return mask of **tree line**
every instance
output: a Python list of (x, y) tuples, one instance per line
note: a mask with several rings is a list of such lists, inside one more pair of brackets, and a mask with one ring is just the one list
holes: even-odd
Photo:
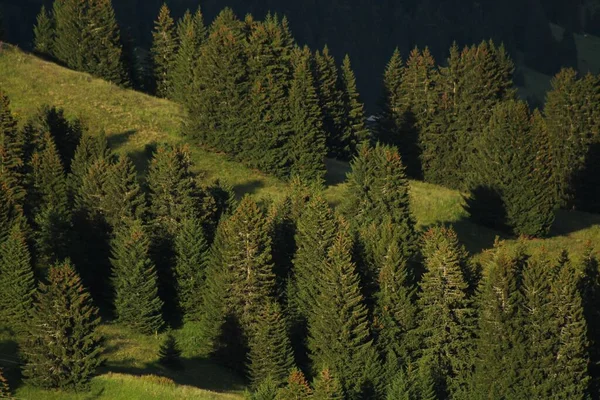
[(591, 248), (575, 260), (564, 250), (557, 259), (543, 249), (531, 256), (523, 246), (498, 242), (480, 264), (473, 261), (451, 228), (438, 226), (419, 233), (410, 210), (409, 187), (401, 157), (394, 146), (362, 144), (357, 148), (343, 202), (334, 210), (317, 189), (295, 180), (289, 195), (280, 201), (258, 203), (248, 195), (238, 202), (226, 184), (204, 183), (195, 175), (187, 147), (160, 145), (154, 150), (143, 186), (129, 157), (112, 154), (104, 136), (66, 118), (60, 109), (45, 107), (19, 128), (6, 97), (1, 95), (0, 224), (0, 310), (3, 320), (15, 333), (23, 361), (22, 374), (29, 384), (47, 388), (84, 390), (103, 360), (102, 339), (97, 330), (102, 315), (144, 335), (181, 325), (185, 336), (168, 336), (160, 352), (161, 361), (172, 368), (182, 356), (208, 356), (242, 373), (249, 381), (249, 399), (317, 399), (556, 398), (583, 399), (598, 392), (600, 270)]

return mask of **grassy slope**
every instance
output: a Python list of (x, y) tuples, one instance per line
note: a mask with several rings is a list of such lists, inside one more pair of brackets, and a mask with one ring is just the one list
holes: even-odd
[[(120, 88), (84, 74), (71, 71), (14, 49), (6, 47), (0, 51), (0, 87), (11, 99), (14, 111), (22, 122), (44, 103), (63, 107), (68, 116), (84, 118), (94, 129), (105, 131), (113, 148), (118, 152), (130, 154), (141, 172), (145, 169), (147, 161), (144, 146), (159, 142), (184, 143), (178, 129), (184, 113), (181, 108), (171, 102)], [(178, 385), (158, 381), (146, 375), (167, 373), (155, 364), (160, 338), (133, 335), (118, 327), (107, 325), (103, 327), (108, 338), (108, 361), (105, 373), (93, 381), (93, 390), (100, 394), (99, 398), (140, 398), (151, 399), (174, 398), (224, 399), (239, 395), (242, 386), (234, 376), (202, 360), (186, 360), (186, 371), (172, 376)], [(485, 254), (484, 250), (491, 247), (498, 233), (471, 223), (462, 207), (463, 199), (459, 192), (420, 182), (411, 182), (412, 208), (421, 229), (440, 223), (453, 224), (468, 249), (479, 257)], [(233, 186), (239, 195), (249, 193), (261, 198), (279, 198), (287, 192), (286, 184), (273, 178), (249, 169), (229, 160), (224, 156), (193, 146), (192, 151), (196, 169), (208, 179), (221, 178)], [(582, 252), (587, 242), (600, 243), (600, 215), (560, 211), (550, 239), (529, 241), (525, 244), (533, 250), (543, 247), (555, 252), (567, 247), (576, 256)], [(326, 195), (332, 204), (337, 204), (343, 197), (348, 164), (329, 160)], [(24, 386), (17, 394), (23, 398), (85, 398), (38, 392)], [(192, 385), (217, 391), (230, 390), (234, 394), (217, 394), (182, 385)]]

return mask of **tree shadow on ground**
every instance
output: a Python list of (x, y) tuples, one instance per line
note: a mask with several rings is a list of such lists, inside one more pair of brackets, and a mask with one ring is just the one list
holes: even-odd
[(327, 185), (335, 185), (340, 184), (346, 181), (347, 174), (351, 171), (350, 164), (347, 162), (329, 158), (325, 160), (326, 168), (326, 173), (325, 180)]
[(113, 150), (116, 150), (129, 141), (130, 137), (135, 134), (136, 134), (137, 130), (130, 130), (116, 134), (108, 136), (107, 139), (109, 147)]
[(22, 363), (18, 353), (18, 345), (14, 338), (14, 332), (6, 327), (0, 327), (0, 367), (2, 370), (4, 376), (7, 380), (9, 387), (13, 389), (18, 387), (22, 381), (21, 367)]
[(558, 210), (556, 213), (555, 219), (550, 232), (550, 237), (567, 235), (579, 231), (587, 229), (593, 226), (600, 226), (600, 214), (593, 214), (581, 211), (567, 210)]
[(239, 184), (233, 186), (233, 190), (235, 194), (238, 199), (242, 197), (247, 194), (255, 194), (257, 191), (265, 186), (264, 182), (261, 180), (255, 179), (253, 180), (247, 181), (243, 183)]
[(126, 153), (132, 161), (136, 169), (139, 178), (141, 182), (145, 182), (145, 178), (147, 174), (151, 161), (153, 155), (156, 150), (157, 146), (157, 142), (151, 142), (153, 143), (146, 144), (143, 150), (138, 150)]

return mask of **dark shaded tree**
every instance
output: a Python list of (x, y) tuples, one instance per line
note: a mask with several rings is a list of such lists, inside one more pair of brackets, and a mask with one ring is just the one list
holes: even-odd
[(160, 97), (169, 98), (172, 94), (172, 88), (173, 84), (171, 74), (177, 52), (177, 44), (174, 19), (170, 15), (171, 12), (165, 2), (161, 7), (156, 21), (154, 25), (152, 47), (150, 51), (152, 56), (152, 65), (156, 94)]
[(9, 98), (4, 93), (0, 91), (0, 181), (6, 190), (7, 197), (13, 204), (22, 206), (25, 195), (25, 190), (23, 186), (22, 168), (24, 163), (23, 158), (23, 149), (24, 143), (17, 126), (17, 122), (11, 111)]
[(54, 24), (53, 17), (49, 14), (44, 5), (42, 7), (37, 17), (36, 24), (34, 27), (34, 49), (37, 53), (48, 56), (52, 56), (53, 52), (54, 34)]
[(341, 70), (341, 86), (342, 90), (344, 107), (344, 124), (343, 133), (337, 144), (339, 148), (337, 154), (343, 154), (343, 158), (349, 159), (354, 155), (359, 144), (370, 138), (370, 133), (366, 126), (364, 106), (360, 99), (356, 84), (356, 79), (352, 69), (349, 56), (347, 54), (343, 60)]

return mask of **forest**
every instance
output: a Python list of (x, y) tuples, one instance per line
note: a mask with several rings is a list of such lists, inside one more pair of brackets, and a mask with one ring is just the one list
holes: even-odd
[[(382, 90), (369, 120), (353, 66), (366, 55), (322, 46), (299, 45), (287, 15), (265, 10), (262, 20), (225, 6), (209, 22), (200, 6), (176, 13), (164, 3), (141, 40), (127, 35), (110, 0), (59, 0), (40, 6), (31, 30), (31, 55), (9, 44), (0, 43), (0, 358), (0, 398), (56, 398), (92, 395), (101, 398), (175, 398), (271, 400), (524, 399), (600, 399), (600, 278), (598, 221), (600, 212), (600, 76), (581, 72), (560, 57), (553, 59), (551, 87), (540, 108), (519, 97), (515, 83), (514, 41), (498, 41), (494, 32), (468, 33), (450, 42), (432, 41), (432, 48), (415, 40), (388, 46), (386, 66), (375, 74)], [(149, 397), (141, 391), (117, 396), (96, 391), (99, 379), (132, 372), (114, 361), (115, 346), (159, 340), (149, 374), (134, 373), (170, 389), (184, 384), (209, 389), (199, 372), (188, 373), (190, 365), (206, 365), (202, 373), (234, 377), (241, 383), (232, 397), (212, 397), (228, 390)], [(422, 223), (415, 209), (433, 190), (456, 194), (463, 221)], [(594, 25), (593, 13), (570, 16), (553, 2), (531, 1), (555, 22), (577, 32)], [(275, 182), (277, 195), (261, 196), (228, 180), (231, 170), (248, 171)], [(553, 241), (557, 224), (579, 218), (588, 219), (590, 234), (584, 239)], [(154, 139), (141, 144), (132, 120), (151, 101), (158, 106), (142, 117), (152, 124)], [(465, 225), (473, 236), (491, 231), (494, 242), (475, 250), (464, 239)], [(73, 115), (69, 98), (84, 88), (88, 111)], [(119, 120), (120, 132), (94, 122), (94, 112)], [(177, 110), (165, 117), (176, 131), (160, 137), (162, 109)], [(336, 198), (329, 196), (335, 167), (343, 170)], [(123, 92), (135, 97), (132, 110), (124, 112)], [(101, 83), (109, 95), (99, 103), (93, 89)], [(39, 100), (55, 90), (62, 90), (53, 104)], [(42, 65), (28, 78), (17, 80), (34, 63)], [(38, 79), (58, 80), (68, 77), (48, 90)], [(212, 180), (196, 163), (213, 164)], [(400, 2), (418, 16), (421, 5)], [(542, 50), (544, 39), (526, 34)], [(148, 40), (147, 53), (133, 44)], [(136, 152), (121, 152), (122, 145), (136, 146)]]

